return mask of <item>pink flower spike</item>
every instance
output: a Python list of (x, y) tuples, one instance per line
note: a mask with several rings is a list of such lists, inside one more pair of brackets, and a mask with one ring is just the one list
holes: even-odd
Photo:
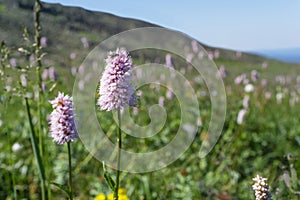
[(100, 81), (99, 94), (99, 98), (97, 103), (101, 110), (111, 111), (112, 110), (124, 108), (128, 106), (134, 106), (136, 101), (134, 93), (135, 89), (131, 83), (132, 71), (133, 66), (131, 58), (125, 48), (119, 48), (115, 51), (109, 52), (108, 56), (106, 60), (106, 66)]
[(69, 95), (64, 95), (64, 93), (59, 92), (57, 97), (54, 100), (50, 101), (54, 110), (53, 111), (50, 115), (50, 119), (49, 123), (50, 127), (50, 134), (53, 139), (53, 141), (57, 143), (58, 144), (63, 144), (67, 142), (73, 141), (73, 139), (78, 138), (78, 136), (75, 125), (74, 107), (73, 106), (72, 97), (68, 96)]

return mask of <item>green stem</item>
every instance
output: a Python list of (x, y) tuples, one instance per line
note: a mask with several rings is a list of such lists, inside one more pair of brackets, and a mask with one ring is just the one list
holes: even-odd
[(117, 160), (117, 168), (116, 181), (116, 185), (114, 193), (114, 200), (118, 200), (119, 181), (120, 173), (121, 173), (120, 170), (121, 153), (122, 144), (121, 131), (121, 116), (120, 111), (119, 109), (117, 114), (118, 116), (118, 121), (119, 125), (118, 130), (118, 136), (117, 141), (118, 145)]
[[(40, 45), (41, 37), (40, 14), (41, 12), (41, 4), (40, 0), (36, 0), (35, 2), (34, 11), (34, 23), (35, 33), (34, 38), (35, 48), (35, 52), (34, 52), (36, 59), (36, 64), (35, 62), (36, 68), (36, 83), (38, 91), (37, 96), (37, 100), (38, 120), (38, 128), (39, 148), (41, 156), (41, 157), (45, 157), (45, 160), (48, 160), (44, 154), (44, 144), (43, 133), (42, 114), (41, 108), (42, 96), (42, 90), (41, 69), (42, 65), (41, 58), (41, 51), (40, 53), (41, 47), (41, 43)], [(52, 190), (48, 189), (48, 199), (51, 199), (51, 191)], [(49, 165), (45, 165), (45, 168), (46, 172), (48, 172), (49, 171), (48, 166)], [(49, 178), (47, 182), (49, 186), (50, 181)], [(48, 173), (45, 174), (47, 174), (48, 177)]]
[(15, 174), (13, 169), (12, 173), (12, 177), (13, 191), (13, 196), (14, 198), (13, 199), (17, 200), (18, 199), (16, 187)]
[[(16, 200), (17, 200), (17, 193), (16, 188), (15, 173), (14, 166), (13, 151), (11, 147), (10, 149), (10, 155), (9, 159), (10, 158), (11, 174), (12, 178), (11, 176), (12, 181), (13, 191), (13, 199)], [(9, 139), (9, 146), (12, 147), (12, 140), (10, 136)], [(10, 185), (10, 184), (11, 183), (7, 184)]]
[(40, 153), (36, 139), (36, 137), (32, 120), (32, 115), (31, 117), (30, 109), (27, 97), (25, 97), (25, 102), (28, 119), (30, 127), (30, 135), (31, 143), (33, 150), (33, 152), (37, 162), (38, 170), (41, 183), (42, 196), (42, 200), (45, 200), (46, 198), (46, 192), (45, 179), (45, 175), (44, 168), (40, 154)]
[(35, 5), (34, 16), (35, 38), (34, 36), (35, 43), (35, 47), (36, 67), (36, 74), (38, 93), (37, 97), (38, 117), (39, 143), (39, 145), (41, 156), (43, 156), (43, 142), (42, 125), (41, 106), (41, 91), (42, 93), (41, 86), (41, 79), (40, 70), (42, 65), (41, 61), (40, 48), (41, 50), (40, 39), (41, 39), (40, 32), (41, 29), (40, 24), (40, 20), (41, 4), (39, 0), (36, 0)]
[[(46, 177), (50, 177), (50, 172), (49, 167), (47, 164), (45, 167), (45, 171)], [(52, 199), (51, 195), (51, 191), (50, 187), (48, 187), (47, 192), (47, 196), (49, 200)], [(50, 186), (51, 184), (51, 182), (49, 178), (47, 178), (47, 186)], [(49, 160), (49, 156), (48, 153), (46, 157), (45, 155), (45, 160)]]
[(36, 65), (38, 69), (39, 70), (42, 64), (41, 63), (40, 51), (41, 47), (40, 42), (41, 37), (40, 35), (41, 29), (40, 24), (40, 20), (41, 4), (40, 0), (36, 0), (35, 3), (34, 14), (34, 18), (35, 36), (34, 38), (35, 42), (35, 51), (36, 61)]
[(73, 194), (72, 179), (72, 173), (71, 158), (71, 153), (70, 142), (67, 142), (68, 150), (68, 156), (69, 172), (69, 194), (70, 200), (73, 200)]

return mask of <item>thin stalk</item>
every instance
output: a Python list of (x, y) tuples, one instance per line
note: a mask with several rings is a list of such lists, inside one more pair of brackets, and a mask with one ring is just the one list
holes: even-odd
[[(17, 200), (18, 199), (16, 187), (15, 174), (13, 169), (12, 173), (12, 177), (13, 191), (13, 199)], [(14, 167), (13, 165), (12, 167)]]
[(121, 132), (121, 118), (120, 109), (119, 109), (117, 114), (118, 116), (118, 121), (119, 125), (118, 130), (118, 136), (117, 141), (118, 145), (117, 160), (117, 168), (116, 181), (116, 185), (114, 193), (114, 200), (118, 200), (119, 181), (120, 173), (121, 173), (120, 170), (121, 154), (122, 143)]
[(39, 0), (36, 0), (35, 2), (34, 15), (34, 20), (35, 34), (34, 41), (35, 46), (36, 70), (36, 75), (38, 92), (37, 97), (38, 117), (38, 129), (39, 135), (38, 133), (39, 139), (39, 145), (41, 156), (43, 156), (43, 142), (42, 125), (41, 106), (41, 91), (42, 93), (41, 84), (41, 76), (40, 72), (42, 64), (41, 61), (40, 48), (41, 50), (40, 40), (41, 38), (40, 33), (41, 29), (40, 24), (40, 20), (41, 4)]
[(41, 183), (42, 196), (42, 200), (45, 200), (46, 198), (46, 192), (45, 177), (45, 173), (44, 168), (40, 154), (40, 153), (36, 139), (36, 137), (32, 120), (32, 115), (31, 117), (30, 109), (27, 97), (25, 97), (25, 102), (27, 114), (28, 119), (30, 127), (30, 135), (31, 143), (33, 150), (33, 152), (37, 162), (38, 170)]
[[(50, 174), (49, 165), (45, 165), (45, 173), (46, 177), (50, 177)], [(47, 191), (47, 195), (49, 196), (47, 196), (49, 200), (52, 199), (51, 195), (51, 191), (50, 187), (48, 187)], [(47, 153), (45, 153), (44, 158), (47, 162), (49, 159), (49, 154)], [(51, 184), (51, 182), (49, 178), (46, 179), (47, 183), (47, 186), (50, 186)]]
[(6, 182), (3, 183), (2, 181), (2, 184), (7, 191), (11, 191), (11, 174), (9, 173), (11, 173), (9, 169), (8, 170), (4, 175), (5, 175), (4, 180)]
[[(16, 200), (17, 200), (17, 193), (16, 188), (15, 173), (14, 166), (13, 151), (11, 147), (10, 149), (10, 161), (11, 171), (11, 175), (13, 190), (13, 199)], [(9, 146), (12, 147), (12, 144), (11, 137), (9, 137)]]
[[(35, 65), (36, 65), (36, 83), (38, 91), (37, 94), (37, 100), (38, 120), (38, 128), (39, 148), (41, 156), (42, 157), (44, 157), (44, 149), (43, 130), (41, 105), (42, 99), (42, 90), (41, 69), (42, 65), (41, 58), (41, 51), (40, 53), (41, 47), (41, 29), (40, 22), (41, 4), (40, 0), (36, 0), (35, 2), (34, 11), (34, 25), (35, 31), (34, 38), (35, 50), (34, 54), (35, 54), (36, 61)], [(52, 190), (48, 189), (48, 199), (51, 199), (51, 191)], [(46, 166), (44, 162), (46, 172), (47, 171), (49, 171), (47, 165)], [(48, 185), (50, 185), (50, 180), (47, 181)], [(46, 157), (45, 160), (49, 160)], [(48, 177), (48, 172), (47, 175)]]
[(71, 153), (70, 142), (67, 142), (68, 150), (68, 160), (69, 164), (68, 162), (69, 166), (69, 194), (70, 200), (73, 200), (73, 194), (72, 179), (72, 173), (71, 158)]

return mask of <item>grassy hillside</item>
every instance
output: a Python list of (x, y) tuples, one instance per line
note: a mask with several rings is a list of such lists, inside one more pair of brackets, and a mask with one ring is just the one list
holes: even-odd
[[(156, 25), (137, 20), (118, 17), (111, 14), (96, 12), (92, 12), (81, 8), (73, 7), (64, 7), (58, 4), (49, 4), (43, 3), (41, 19), (42, 29), (42, 36), (47, 37), (47, 49), (45, 50), (47, 54), (47, 61), (46, 65), (52, 65), (56, 67), (70, 67), (72, 61), (72, 65), (81, 63), (89, 51), (103, 40), (113, 35), (126, 30), (142, 27), (151, 27)], [(0, 21), (1, 27), (0, 40), (6, 42), (8, 46), (16, 48), (24, 43), (22, 38), (23, 28), (27, 28), (31, 37), (33, 30), (33, 16), (32, 12), (33, 6), (33, 1), (29, 0), (0, 0), (0, 12), (1, 16)], [(243, 64), (262, 64), (266, 59), (258, 56), (245, 53), (240, 57), (236, 57), (236, 52), (224, 49), (215, 48), (202, 44), (208, 52), (213, 53), (217, 51), (220, 56), (215, 60), (219, 63), (231, 61)], [(274, 61), (270, 61), (271, 63), (289, 66), (284, 63)], [(89, 45), (85, 48), (81, 40), (86, 40)], [(76, 59), (70, 60), (70, 54), (76, 55)], [(231, 69), (230, 63), (227, 67)], [(286, 72), (289, 73), (289, 68)]]

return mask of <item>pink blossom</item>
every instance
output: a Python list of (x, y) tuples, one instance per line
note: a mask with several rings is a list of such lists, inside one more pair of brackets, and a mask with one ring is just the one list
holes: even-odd
[(199, 49), (200, 49), (199, 44), (196, 40), (193, 40), (191, 43), (193, 51), (195, 54), (198, 53)]
[(259, 74), (256, 70), (252, 70), (251, 73), (251, 78), (253, 82), (256, 82), (259, 78)]
[(138, 107), (133, 107), (133, 115), (136, 115), (134, 116), (138, 115), (139, 111)]
[(162, 97), (159, 97), (159, 99), (158, 104), (162, 107), (164, 107), (164, 99), (165, 101), (164, 97), (160, 96)]
[(22, 74), (20, 75), (21, 85), (24, 87), (28, 86), (27, 85), (27, 78), (26, 74)]
[(248, 78), (245, 78), (243, 81), (244, 86), (245, 85), (249, 84), (249, 82), (250, 82)]
[(246, 110), (249, 106), (249, 103), (250, 99), (249, 95), (245, 95), (243, 101), (243, 106)]
[(43, 37), (40, 39), (40, 43), (42, 47), (47, 47), (47, 37)]
[(214, 53), (212, 51), (208, 51), (208, 58), (209, 60), (213, 60), (214, 58)]
[(14, 67), (18, 66), (17, 65), (17, 60), (15, 58), (11, 58), (9, 61), (11, 66)]
[(268, 67), (268, 63), (267, 62), (263, 62), (262, 65), (262, 69), (266, 69)]
[(78, 71), (78, 68), (74, 66), (71, 68), (71, 72), (73, 76), (76, 76)]
[(214, 51), (214, 58), (218, 59), (220, 56), (220, 51), (218, 49)]
[(49, 74), (48, 69), (47, 69), (43, 70), (43, 71), (41, 75), (42, 80), (46, 80), (48, 78)]
[(194, 54), (192, 53), (188, 53), (186, 56), (186, 62), (191, 63), (194, 57)]
[(45, 82), (42, 82), (41, 85), (41, 89), (43, 92), (46, 91), (46, 86)]
[(242, 74), (238, 76), (237, 76), (234, 81), (235, 84), (238, 85), (242, 83), (246, 78), (247, 80), (246, 74)]
[(166, 65), (167, 67), (174, 68), (174, 67), (171, 54), (166, 54), (165, 59)]
[(50, 67), (48, 70), (50, 80), (54, 81), (57, 80), (58, 76), (58, 75), (54, 67)]
[(131, 82), (132, 72), (133, 66), (131, 58), (125, 48), (118, 48), (116, 51), (110, 52), (106, 60), (106, 66), (100, 81), (99, 94), (100, 96), (97, 103), (100, 107), (100, 110), (104, 110), (109, 111), (116, 109), (120, 109), (129, 106), (134, 105), (136, 100), (134, 94), (135, 89)]
[(238, 58), (242, 57), (242, 52), (238, 51), (236, 53), (236, 57)]
[(82, 44), (84, 48), (89, 48), (89, 43), (87, 38), (86, 37), (82, 37), (81, 40)]
[(218, 72), (217, 76), (221, 78), (225, 78), (228, 74), (227, 70), (226, 69), (223, 65), (221, 65)]
[(246, 112), (247, 112), (246, 109), (241, 109), (238, 114), (237, 119), (237, 124), (241, 125), (243, 123)]
[(205, 54), (203, 51), (199, 51), (198, 56), (199, 59), (203, 59), (203, 58)]
[(266, 87), (267, 85), (267, 81), (268, 80), (265, 79), (261, 80), (261, 85), (262, 87)]
[(29, 59), (31, 67), (32, 66), (34, 66), (36, 61), (36, 59), (34, 55), (31, 55)]
[(172, 100), (173, 96), (173, 94), (172, 90), (170, 90), (168, 89), (166, 93), (166, 97), (168, 100)]
[(67, 142), (73, 141), (74, 138), (78, 138), (78, 135), (75, 126), (74, 108), (73, 107), (72, 97), (68, 96), (69, 95), (64, 95), (64, 93), (59, 92), (57, 97), (54, 100), (50, 101), (54, 110), (53, 111), (50, 115), (49, 126), (50, 124), (50, 134), (53, 139), (53, 141), (57, 143), (58, 144), (63, 144)]

